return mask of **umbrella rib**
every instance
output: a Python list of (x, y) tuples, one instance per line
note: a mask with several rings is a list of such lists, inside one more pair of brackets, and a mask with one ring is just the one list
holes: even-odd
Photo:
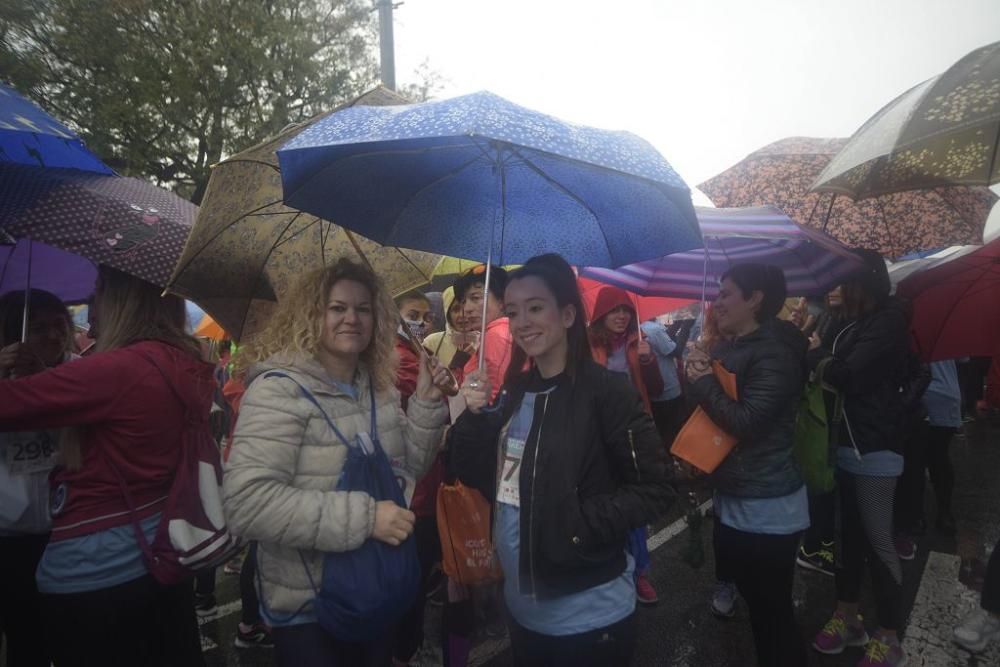
[[(276, 248), (285, 244), (293, 240), (321, 221), (319, 217), (314, 217), (313, 220), (299, 230), (288, 236), (284, 236), (284, 232), (275, 243), (273, 247)], [(295, 218), (303, 213), (299, 212)], [(293, 217), (292, 224), (296, 220)]]
[[(217, 239), (225, 232), (245, 218), (270, 206), (283, 203), (280, 201), (272, 201), (257, 208), (248, 213), (240, 214), (238, 217), (226, 224), (201, 245), (198, 249), (194, 251), (193, 255), (184, 262), (183, 266), (179, 265), (174, 271), (174, 276), (179, 277), (200, 255), (204, 251)], [(170, 289), (174, 283), (172, 279), (164, 289)], [(274, 215), (283, 214), (288, 212), (274, 213)]]
[[(258, 287), (262, 278), (264, 277), (265, 269), (270, 257), (273, 253), (276, 246), (272, 246), (268, 251), (261, 264), (256, 278), (253, 284), (253, 289), (249, 294), (247, 308), (242, 319), (240, 327), (240, 338), (243, 338), (243, 330), (246, 325), (248, 314)], [(295, 219), (294, 217), (286, 226), (278, 237), (280, 239), (294, 223)]]
[[(945, 188), (934, 188), (933, 190), (939, 199), (945, 203), (945, 205), (953, 211), (957, 217), (969, 227), (969, 231), (974, 234), (973, 242), (976, 244), (982, 243), (982, 232), (977, 227), (973, 221), (966, 219), (955, 205), (940, 191)], [(1000, 131), (998, 131), (998, 137), (1000, 137)]]
[[(599, 221), (599, 217), (593, 209), (580, 197), (563, 185), (547, 174), (540, 168), (527, 158), (516, 147), (511, 147), (511, 151), (517, 155), (527, 167), (533, 171), (543, 179), (574, 200), (592, 216), (595, 221)], [(596, 225), (600, 231), (610, 255), (611, 244), (606, 234), (600, 224)]]
[(330, 235), (332, 224), (328, 224), (321, 227), (320, 236), (320, 248), (322, 266), (327, 267), (325, 247)]

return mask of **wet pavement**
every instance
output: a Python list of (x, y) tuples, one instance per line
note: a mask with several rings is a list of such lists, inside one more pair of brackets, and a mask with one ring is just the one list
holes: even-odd
[[(904, 564), (904, 615), (908, 620), (905, 643), (912, 666), (1000, 665), (1000, 644), (995, 643), (988, 652), (975, 657), (950, 641), (951, 627), (976, 603), (987, 556), (1000, 535), (1000, 418), (969, 423), (952, 444), (952, 458), (957, 472), (954, 506), (959, 538), (947, 538), (930, 528), (918, 541), (917, 558)], [(738, 603), (735, 618), (720, 620), (709, 612), (709, 600), (714, 583), (710, 522), (706, 521), (701, 537), (706, 563), (694, 570), (682, 560), (690, 540), (689, 531), (678, 531), (681, 508), (677, 508), (651, 531), (652, 563), (651, 578), (659, 593), (659, 605), (638, 609), (639, 637), (634, 666), (671, 665), (745, 667), (754, 664), (753, 643), (745, 607)], [(202, 625), (206, 646), (205, 658), (210, 667), (242, 665), (263, 666), (274, 664), (267, 649), (237, 649), (232, 646), (239, 615), (237, 577), (224, 575), (218, 574), (219, 614)], [(804, 640), (810, 641), (830, 615), (835, 603), (834, 578), (798, 569), (794, 593), (797, 615)], [(482, 633), (477, 639), (471, 664), (498, 667), (512, 664), (506, 639)], [(440, 665), (440, 652), (433, 639), (439, 631), (440, 607), (428, 606), (428, 640), (413, 665)], [(810, 665), (826, 667), (853, 665), (863, 656), (859, 647), (838, 656), (824, 656), (810, 651)], [(872, 598), (868, 594), (862, 597), (862, 615), (873, 620)], [(928, 485), (926, 514), (932, 527), (934, 518), (933, 495)]]

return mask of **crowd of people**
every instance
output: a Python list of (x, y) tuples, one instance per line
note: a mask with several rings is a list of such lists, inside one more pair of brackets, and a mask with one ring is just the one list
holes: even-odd
[[(617, 288), (603, 287), (588, 313), (573, 269), (558, 254), (539, 255), (511, 272), (484, 266), (460, 275), (440, 297), (412, 291), (394, 299), (371, 269), (344, 259), (304, 276), (257, 334), (215, 360), (185, 329), (184, 302), (139, 279), (102, 266), (90, 312), (93, 348), (75, 355), (72, 317), (59, 299), (38, 289), (0, 297), (0, 554), (0, 623), (10, 667), (97, 665), (204, 665), (196, 616), (213, 612), (216, 568), (239, 573), (243, 613), (234, 642), (242, 648), (273, 647), (277, 665), (408, 665), (426, 641), (438, 642), (447, 667), (467, 665), (477, 625), (500, 619), (509, 634), (514, 665), (629, 665), (637, 642), (636, 606), (660, 600), (651, 580), (646, 531), (691, 487), (712, 489), (716, 586), (707, 605), (718, 617), (732, 617), (739, 597), (747, 607), (758, 665), (806, 665), (810, 649), (827, 655), (862, 646), (861, 666), (902, 665), (902, 560), (914, 558), (914, 537), (924, 532), (925, 470), (934, 489), (936, 531), (955, 533), (952, 499), (955, 479), (947, 447), (963, 422), (963, 365), (950, 360), (924, 365), (910, 350), (908, 308), (893, 296), (884, 261), (877, 253), (857, 249), (865, 268), (831, 292), (819, 309), (803, 299), (790, 309), (783, 272), (762, 264), (736, 264), (722, 277), (718, 299), (696, 320), (669, 327), (639, 318), (634, 298)], [(199, 428), (213, 429), (223, 463), (220, 522), (245, 543), (242, 560), (210, 563), (191, 578), (166, 582), (154, 574), (147, 549), (168, 513), (181, 448), (193, 413)], [(503, 572), (472, 584), (444, 571), (456, 521), (439, 522), (440, 489), (456, 486), (478, 495), (490, 516), (466, 518)], [(795, 451), (801, 400), (810, 383), (824, 387), (836, 489), (809, 488)], [(737, 444), (707, 477), (672, 459), (668, 450), (696, 406)], [(834, 577), (837, 605), (810, 645), (799, 626), (791, 593), (797, 567)], [(955, 629), (955, 641), (979, 651), (1000, 634), (1000, 561), (994, 549), (980, 608)], [(424, 637), (424, 606), (434, 598), (443, 606), (440, 637)], [(868, 625), (857, 608), (866, 573), (870, 575), (877, 617)], [(720, 382), (719, 368), (736, 376), (735, 397)]]

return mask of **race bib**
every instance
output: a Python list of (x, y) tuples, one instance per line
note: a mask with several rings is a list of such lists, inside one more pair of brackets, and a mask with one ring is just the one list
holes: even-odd
[(56, 438), (52, 432), (46, 431), (27, 431), (29, 432), (8, 433), (6, 438), (5, 455), (5, 460), (8, 471), (12, 475), (39, 473), (50, 471), (55, 465), (58, 451)]
[(506, 440), (501, 477), (499, 483), (497, 501), (520, 508), (519, 473), (525, 445), (525, 440), (509, 437)]

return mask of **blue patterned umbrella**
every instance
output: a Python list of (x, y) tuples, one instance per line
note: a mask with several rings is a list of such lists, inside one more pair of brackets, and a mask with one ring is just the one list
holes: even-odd
[(43, 167), (72, 168), (106, 174), (113, 174), (112, 170), (85, 147), (80, 139), (74, 132), (8, 86), (0, 83), (0, 161)]
[(789, 294), (803, 296), (818, 296), (826, 293), (861, 267), (861, 261), (842, 244), (820, 231), (798, 225), (776, 208), (768, 207), (719, 209), (698, 207), (696, 210), (704, 239), (704, 250), (679, 253), (622, 267), (616, 270), (589, 267), (580, 270), (580, 275), (642, 295), (687, 298), (704, 298), (714, 299), (718, 292), (718, 280), (732, 266), (743, 263), (764, 263), (778, 266), (785, 275)]
[(520, 263), (541, 252), (558, 252), (573, 264), (612, 267), (702, 246), (688, 187), (653, 147), (635, 135), (574, 125), (519, 106), (485, 91), (452, 99), (412, 105), (384, 107), (352, 107), (326, 117), (303, 131), (278, 151), (286, 205), (332, 221), (384, 245), (416, 249), (481, 261), (488, 256), (500, 264)]

